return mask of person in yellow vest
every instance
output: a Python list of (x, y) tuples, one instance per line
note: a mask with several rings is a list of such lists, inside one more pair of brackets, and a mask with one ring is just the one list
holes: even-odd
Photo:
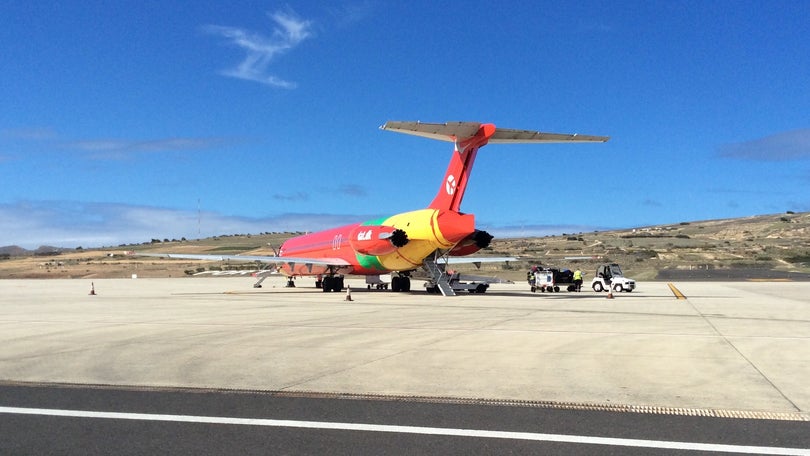
[(580, 293), (583, 280), (583, 275), (582, 270), (578, 269), (574, 272), (573, 277), (573, 281), (575, 286), (575, 290)]

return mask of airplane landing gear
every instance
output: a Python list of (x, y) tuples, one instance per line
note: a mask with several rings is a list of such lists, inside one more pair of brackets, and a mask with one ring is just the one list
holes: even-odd
[(404, 276), (393, 276), (391, 280), (391, 290), (395, 292), (399, 292), (401, 291), (406, 292), (410, 291), (410, 277)]
[(344, 278), (341, 276), (327, 276), (322, 279), (321, 287), (323, 292), (331, 292), (329, 291), (339, 292), (344, 289)]

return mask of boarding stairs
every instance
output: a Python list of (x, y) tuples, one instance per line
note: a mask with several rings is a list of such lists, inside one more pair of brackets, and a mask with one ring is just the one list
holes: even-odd
[[(274, 264), (267, 264), (261, 268), (258, 272), (254, 273), (254, 277), (258, 277), (258, 281), (252, 286), (255, 288), (262, 288), (262, 283), (275, 268)], [(289, 282), (293, 282), (291, 277)]]
[(437, 263), (435, 259), (428, 259), (426, 258), (423, 263), (433, 282), (444, 296), (455, 296), (456, 294), (449, 282), (448, 276)]

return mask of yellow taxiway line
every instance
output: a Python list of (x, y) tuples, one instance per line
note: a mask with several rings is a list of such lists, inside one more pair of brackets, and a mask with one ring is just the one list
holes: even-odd
[(677, 289), (673, 283), (668, 283), (668, 286), (673, 293), (675, 295), (676, 299), (686, 299), (685, 295), (684, 295)]

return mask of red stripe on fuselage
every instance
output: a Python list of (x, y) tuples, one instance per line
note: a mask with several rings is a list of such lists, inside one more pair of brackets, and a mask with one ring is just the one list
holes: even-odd
[[(374, 275), (390, 271), (363, 267), (358, 259), (357, 254), (351, 245), (350, 236), (358, 227), (362, 227), (366, 221), (292, 238), (282, 244), (279, 254), (280, 257), (298, 257), (318, 259), (323, 258), (336, 258), (344, 260), (349, 263), (350, 273), (356, 275)], [(308, 275), (301, 265), (295, 265), (295, 271), (290, 271), (295, 275)], [(328, 271), (320, 267), (321, 273), (327, 273)]]
[(351, 232), (362, 224), (358, 223), (328, 230), (295, 237), (288, 240), (282, 244), (280, 252), (280, 257), (300, 257), (327, 258), (337, 257), (353, 262), (354, 258), (354, 251), (349, 244), (349, 237)]

